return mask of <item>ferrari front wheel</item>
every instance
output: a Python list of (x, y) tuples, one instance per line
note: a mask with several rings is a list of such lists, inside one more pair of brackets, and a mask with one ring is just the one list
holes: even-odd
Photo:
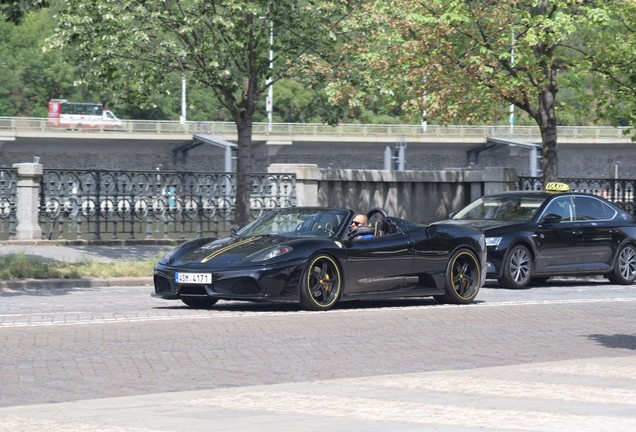
[(303, 308), (311, 310), (327, 310), (332, 308), (338, 300), (340, 296), (342, 288), (342, 277), (338, 266), (334, 259), (327, 255), (318, 255), (310, 260), (308, 265), (305, 270), (302, 279), (300, 289), (300, 303)]
[(449, 261), (446, 273), (445, 295), (439, 296), (435, 296), (436, 301), (444, 303), (463, 304), (471, 302), (477, 296), (481, 283), (481, 269), (478, 258), (472, 251), (465, 249), (461, 249), (454, 253)]

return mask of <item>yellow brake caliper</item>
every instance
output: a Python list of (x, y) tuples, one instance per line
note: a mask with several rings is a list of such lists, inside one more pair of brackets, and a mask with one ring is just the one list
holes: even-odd
[(329, 295), (331, 290), (331, 284), (329, 280), (330, 278), (328, 274), (326, 274), (325, 277), (326, 281), (321, 279), (320, 283), (321, 283), (325, 292), (325, 295)]

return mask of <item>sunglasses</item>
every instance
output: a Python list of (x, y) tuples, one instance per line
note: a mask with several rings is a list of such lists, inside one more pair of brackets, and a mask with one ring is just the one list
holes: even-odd
[(363, 225), (363, 223), (362, 222), (354, 221), (353, 220), (352, 225), (357, 226)]

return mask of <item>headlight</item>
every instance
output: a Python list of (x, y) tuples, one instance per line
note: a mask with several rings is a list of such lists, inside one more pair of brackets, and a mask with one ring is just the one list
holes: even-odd
[(486, 237), (486, 246), (498, 246), (500, 243), (502, 239), (502, 237)]
[(180, 248), (181, 247), (175, 247), (163, 256), (159, 261), (159, 263), (164, 265), (168, 265), (171, 263), (172, 259), (176, 253)]
[(263, 261), (275, 258), (282, 255), (292, 251), (294, 249), (289, 246), (277, 246), (277, 247), (265, 251), (256, 255), (251, 261)]

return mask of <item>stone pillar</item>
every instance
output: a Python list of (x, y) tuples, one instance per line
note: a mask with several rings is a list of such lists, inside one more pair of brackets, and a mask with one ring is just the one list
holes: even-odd
[(515, 170), (510, 168), (496, 167), (488, 167), (482, 170), (466, 170), (464, 174), (464, 181), (469, 182), (471, 186), (470, 193), (471, 191), (470, 201), (475, 200), (483, 195), (506, 191), (511, 191), (516, 189), (517, 176)]
[(38, 223), (40, 182), (43, 174), (43, 166), (38, 163), (17, 163), (12, 166), (17, 169), (17, 194), (16, 198), (17, 210), (17, 215), (16, 239), (31, 239), (40, 240), (42, 235), (42, 231)]
[(293, 173), (296, 177), (296, 202), (297, 206), (318, 206), (318, 181), (321, 177), (321, 172), (317, 165), (313, 164), (271, 164), (268, 168), (268, 173)]
[(516, 189), (517, 174), (515, 170), (510, 168), (492, 167), (488, 167), (484, 169), (484, 175), (483, 179), (484, 183), (484, 195), (489, 194), (506, 191), (512, 191)]

